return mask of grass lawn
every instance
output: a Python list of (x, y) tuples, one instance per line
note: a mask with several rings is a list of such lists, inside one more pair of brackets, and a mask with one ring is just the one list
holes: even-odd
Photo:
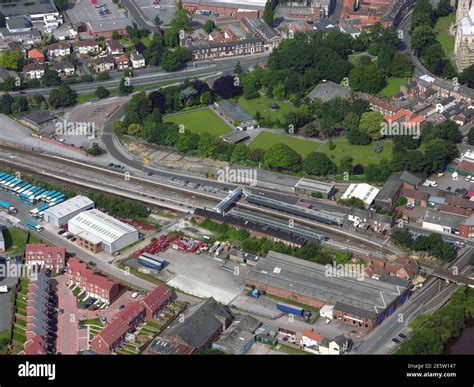
[(319, 147), (320, 143), (318, 142), (297, 138), (290, 135), (284, 134), (278, 134), (266, 132), (261, 132), (250, 144), (250, 149), (261, 148), (266, 150), (274, 145), (279, 143), (283, 143), (289, 146), (297, 152), (304, 158), (310, 153), (314, 151)]
[(388, 81), (387, 86), (379, 92), (379, 95), (383, 97), (390, 97), (394, 96), (400, 92), (400, 87), (406, 84), (406, 80), (402, 78), (389, 78)]
[(28, 235), (28, 244), (41, 243), (42, 243), (42, 240), (36, 236), (30, 233)]
[[(257, 111), (264, 117), (268, 117), (272, 119), (284, 120), (284, 115), (288, 112), (298, 110), (292, 104), (272, 98), (262, 96), (255, 99), (248, 100), (242, 97), (240, 97), (238, 101), (238, 105), (245, 111), (253, 117)], [(267, 111), (271, 103), (275, 102), (280, 108), (276, 112)]]
[(311, 353), (293, 347), (285, 344), (280, 343), (276, 346), (278, 347), (279, 345), (279, 351), (282, 352), (289, 354), (304, 355), (311, 355)]
[(444, 17), (440, 17), (437, 22), (434, 28), (435, 32), (437, 32), (437, 39), (443, 48), (445, 55), (449, 58), (454, 49), (455, 40), (453, 36), (450, 36), (448, 30), (450, 25), (455, 22), (455, 12), (453, 12), (449, 15)]
[(385, 140), (381, 141), (383, 149), (379, 154), (374, 151), (375, 145), (374, 143), (366, 146), (360, 145), (353, 145), (349, 144), (348, 140), (344, 138), (339, 139), (334, 139), (333, 142), (336, 146), (333, 150), (329, 150), (329, 143), (324, 144), (320, 151), (326, 153), (337, 165), (344, 156), (352, 156), (354, 164), (359, 164), (366, 165), (372, 163), (378, 163), (382, 158), (391, 159), (393, 147), (393, 142), (390, 140)]
[(102, 327), (103, 325), (99, 318), (95, 318), (97, 319), (82, 320), (81, 323), (84, 325), (89, 325)]
[(178, 125), (184, 125), (185, 130), (189, 130), (194, 133), (201, 134), (207, 132), (215, 136), (219, 136), (227, 133), (232, 130), (218, 117), (209, 109), (202, 109), (200, 110), (194, 110), (174, 115), (167, 116), (163, 117), (165, 122), (172, 122)]
[(3, 232), (5, 241), (6, 249), (4, 255), (8, 256), (9, 255), (23, 255), (25, 247), (27, 237), (27, 233), (22, 229), (13, 227), (7, 229)]

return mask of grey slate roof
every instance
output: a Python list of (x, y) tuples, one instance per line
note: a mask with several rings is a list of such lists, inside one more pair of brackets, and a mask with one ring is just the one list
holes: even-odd
[(232, 315), (228, 308), (218, 303), (213, 297), (208, 299), (189, 308), (185, 313), (183, 323), (178, 320), (166, 331), (164, 337), (177, 336), (189, 346), (199, 349), (203, 347), (207, 341), (219, 331), (223, 329), (223, 320), (228, 319), (232, 319)]

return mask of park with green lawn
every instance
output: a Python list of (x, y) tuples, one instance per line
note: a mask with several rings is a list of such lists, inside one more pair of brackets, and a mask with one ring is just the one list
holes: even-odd
[[(264, 96), (261, 96), (258, 98), (248, 100), (241, 96), (238, 100), (238, 104), (242, 109), (253, 117), (258, 111), (262, 117), (282, 121), (284, 120), (284, 115), (289, 112), (299, 110), (290, 103), (273, 98), (268, 97)], [(277, 104), (279, 108), (273, 111), (269, 108), (273, 103)]]
[(184, 129), (199, 134), (209, 133), (215, 136), (221, 136), (231, 131), (230, 127), (212, 111), (208, 107), (203, 109), (197, 109), (181, 113), (165, 116), (163, 121), (174, 123), (178, 125), (184, 125)]
[(454, 50), (455, 38), (449, 34), (449, 28), (455, 21), (455, 12), (453, 12), (447, 16), (441, 17), (438, 20), (434, 28), (434, 29), (437, 34), (437, 40), (441, 45), (446, 56), (449, 58)]
[(317, 150), (328, 155), (332, 161), (337, 164), (346, 156), (352, 157), (354, 164), (359, 164), (366, 165), (370, 163), (376, 163), (383, 159), (390, 159), (392, 154), (393, 144), (392, 140), (384, 140), (380, 141), (382, 148), (381, 152), (375, 152), (375, 143), (368, 145), (351, 145), (348, 140), (344, 137), (333, 139), (332, 143), (335, 148), (331, 149), (330, 141), (323, 143), (307, 139), (299, 138), (286, 134), (278, 134), (267, 132), (261, 132), (249, 145), (251, 149), (260, 148), (266, 150), (270, 148), (274, 145), (280, 143), (286, 144), (300, 154), (303, 159), (310, 153)]
[(266, 150), (272, 147), (273, 145), (281, 143), (285, 144), (289, 146), (298, 153), (304, 158), (310, 153), (316, 150), (321, 144), (320, 142), (311, 140), (307, 140), (286, 134), (278, 134), (267, 132), (260, 132), (257, 136), (249, 145), (250, 149), (254, 149), (259, 148)]
[(387, 86), (381, 90), (378, 94), (382, 97), (388, 97), (386, 98), (392, 97), (396, 95), (400, 92), (400, 88), (408, 82), (405, 79), (401, 78), (390, 78), (388, 79), (387, 80)]

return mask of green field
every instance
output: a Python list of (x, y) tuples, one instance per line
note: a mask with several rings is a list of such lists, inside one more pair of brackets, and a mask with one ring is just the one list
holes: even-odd
[[(267, 117), (273, 119), (284, 120), (284, 115), (288, 112), (298, 110), (292, 104), (272, 98), (262, 96), (258, 98), (254, 99), (248, 100), (242, 97), (240, 97), (238, 101), (238, 105), (245, 111), (253, 117), (258, 110), (263, 117)], [(280, 107), (277, 111), (267, 111), (268, 107), (274, 102)]]
[(455, 22), (455, 11), (449, 15), (444, 17), (440, 17), (435, 25), (434, 30), (438, 33), (437, 38), (438, 41), (441, 45), (446, 56), (449, 58), (453, 51), (454, 51), (454, 47), (455, 41), (454, 37), (449, 35), (449, 28), (451, 24)]
[(215, 136), (219, 136), (230, 132), (231, 130), (226, 124), (209, 109), (201, 109), (199, 110), (194, 110), (174, 115), (167, 116), (163, 117), (165, 122), (172, 122), (178, 125), (184, 125), (184, 129), (198, 134), (202, 134), (207, 132)]
[(320, 146), (319, 142), (301, 139), (285, 134), (278, 134), (266, 132), (261, 132), (249, 145), (251, 149), (260, 148), (266, 150), (274, 145), (279, 143), (283, 143), (289, 146), (302, 156), (303, 159), (310, 153), (316, 150)]
[(329, 143), (325, 143), (320, 150), (328, 155), (331, 159), (331, 160), (337, 164), (345, 156), (352, 156), (354, 164), (366, 165), (370, 163), (378, 163), (382, 158), (391, 159), (393, 147), (393, 142), (390, 140), (384, 140), (380, 142), (384, 149), (379, 153), (374, 152), (375, 144), (373, 143), (367, 146), (359, 145), (353, 145), (349, 144), (348, 140), (344, 138), (339, 139), (334, 139), (333, 142), (336, 147), (332, 150), (329, 149)]
[(4, 236), (6, 248), (5, 255), (23, 255), (26, 243), (27, 233), (23, 230), (19, 228), (12, 228), (8, 228), (8, 229), (4, 231)]
[(397, 95), (400, 91), (400, 87), (406, 84), (406, 80), (402, 78), (389, 78), (387, 81), (387, 86), (379, 92), (379, 95), (383, 97), (391, 97)]

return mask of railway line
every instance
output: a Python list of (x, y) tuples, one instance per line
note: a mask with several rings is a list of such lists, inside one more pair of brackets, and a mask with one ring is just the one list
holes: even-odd
[[(18, 170), (22, 170), (74, 185), (85, 187), (89, 189), (102, 191), (137, 200), (147, 204), (171, 209), (183, 212), (193, 212), (195, 208), (211, 208), (218, 202), (222, 200), (225, 196), (181, 186), (167, 181), (158, 181), (135, 175), (127, 171), (117, 171), (58, 156), (41, 153), (31, 155), (11, 146), (0, 145), (0, 160), (6, 165), (12, 166)], [(374, 250), (392, 254), (400, 252), (388, 244), (381, 245), (378, 241), (350, 233), (341, 227), (324, 224), (308, 219), (304, 219), (296, 216), (260, 206), (242, 202), (237, 202), (236, 207), (279, 218), (305, 226), (314, 228), (370, 246)], [(144, 188), (143, 190), (111, 184), (101, 179), (101, 175), (118, 178), (129, 183), (136, 183)], [(169, 195), (175, 197), (177, 193), (186, 197), (199, 198), (199, 202), (195, 200), (185, 200), (171, 199)], [(65, 166), (73, 169), (75, 175), (65, 176)], [(167, 190), (165, 195), (144, 190), (154, 189)], [(87, 176), (80, 177), (80, 172), (89, 171)], [(39, 161), (43, 162), (40, 166)]]

